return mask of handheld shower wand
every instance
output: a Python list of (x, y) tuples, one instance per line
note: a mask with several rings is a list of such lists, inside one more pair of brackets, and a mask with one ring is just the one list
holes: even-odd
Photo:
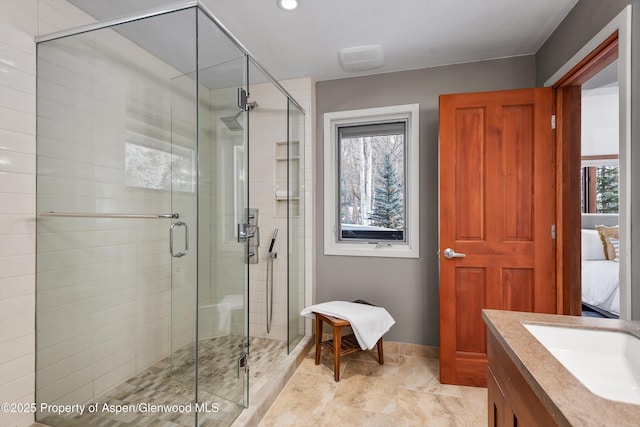
[(274, 291), (273, 272), (273, 260), (277, 257), (277, 253), (273, 251), (279, 228), (275, 227), (269, 247), (267, 257), (266, 280), (266, 300), (267, 308), (266, 306), (267, 324), (266, 323), (267, 333), (270, 333), (273, 315), (273, 295)]
[(278, 229), (277, 226), (274, 230), (270, 244), (268, 251), (270, 253), (272, 253), (275, 242), (278, 233)]

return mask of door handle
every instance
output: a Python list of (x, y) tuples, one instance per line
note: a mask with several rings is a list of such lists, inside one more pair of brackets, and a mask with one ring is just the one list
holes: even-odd
[[(186, 223), (182, 221), (178, 221), (171, 224), (170, 229), (170, 252), (172, 257), (180, 258), (188, 254), (189, 246), (188, 231), (188, 227)], [(174, 250), (174, 227), (184, 227), (185, 239), (185, 244), (184, 251), (175, 253)]]
[(444, 257), (447, 259), (458, 258), (462, 258), (466, 257), (466, 254), (462, 253), (456, 253), (453, 249), (449, 248), (446, 248), (443, 253)]

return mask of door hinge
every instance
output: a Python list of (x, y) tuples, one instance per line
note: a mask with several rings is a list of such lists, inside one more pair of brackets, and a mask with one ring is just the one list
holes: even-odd
[(245, 89), (241, 88), (238, 88), (237, 95), (237, 104), (239, 108), (245, 111), (247, 110), (248, 98), (248, 94)]
[(240, 378), (240, 374), (241, 370), (244, 370), (245, 375), (248, 374), (249, 370), (248, 360), (247, 359), (248, 353), (243, 353), (243, 355), (238, 358), (237, 363), (237, 378)]
[(551, 129), (554, 130), (556, 129), (556, 116), (555, 114), (551, 116)]
[(555, 224), (553, 225), (551, 225), (551, 237), (552, 239), (556, 239), (556, 228)]

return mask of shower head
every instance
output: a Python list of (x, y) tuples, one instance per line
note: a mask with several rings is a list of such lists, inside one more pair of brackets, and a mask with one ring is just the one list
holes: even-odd
[[(243, 127), (238, 120), (238, 117), (245, 111), (241, 109), (236, 115), (232, 117), (230, 116), (222, 117), (221, 120), (227, 127), (231, 131), (236, 131), (243, 130)], [(246, 104), (246, 111), (251, 111), (258, 106), (257, 102), (253, 101)]]
[(236, 131), (243, 130), (243, 126), (238, 122), (238, 118), (243, 112), (241, 109), (236, 115), (232, 117), (233, 116), (222, 117), (221, 120), (227, 127), (230, 131)]

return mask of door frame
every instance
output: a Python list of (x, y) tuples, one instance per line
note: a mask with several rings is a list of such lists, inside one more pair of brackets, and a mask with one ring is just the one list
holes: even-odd
[(579, 207), (579, 175), (573, 171), (580, 158), (580, 142), (574, 136), (579, 130), (579, 118), (575, 119), (575, 101), (580, 99), (579, 85), (598, 72), (613, 53), (612, 42), (616, 40), (618, 62), (619, 102), (619, 124), (620, 210), (619, 215), (620, 237), (620, 319), (631, 319), (631, 121), (631, 5), (628, 5), (553, 75), (543, 85), (557, 88), (556, 112), (557, 116), (557, 175), (558, 227), (557, 267), (558, 313), (579, 315), (581, 311), (581, 290), (580, 239), (581, 217), (575, 209), (576, 198)]

